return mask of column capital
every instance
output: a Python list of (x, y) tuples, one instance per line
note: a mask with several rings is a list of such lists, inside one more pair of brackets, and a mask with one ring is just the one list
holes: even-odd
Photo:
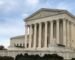
[(51, 21), (49, 22), (51, 22), (55, 21), (53, 20)]

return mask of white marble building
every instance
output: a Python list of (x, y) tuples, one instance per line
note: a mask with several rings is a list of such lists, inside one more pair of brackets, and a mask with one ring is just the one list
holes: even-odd
[(25, 42), (24, 44), (25, 40), (25, 35), (20, 35), (22, 36), (17, 36), (13, 37), (9, 40), (12, 40), (10, 42), (10, 46), (8, 47), (13, 48), (19, 46), (25, 46)]
[(75, 34), (75, 16), (68, 12), (67, 10), (53, 9), (52, 9), (43, 8), (39, 10), (34, 13), (30, 16), (25, 19), (24, 18), (25, 26), (25, 35), (13, 37), (11, 38), (10, 43), (9, 49), (7, 50), (7, 54), (8, 56), (12, 56), (14, 57), (18, 54), (22, 53), (22, 54), (26, 53), (31, 54), (40, 54), (38, 55), (42, 56), (46, 54), (57, 54), (63, 57), (64, 59), (64, 60), (68, 59), (66, 60), (70, 60), (75, 57), (75, 36), (74, 38)]

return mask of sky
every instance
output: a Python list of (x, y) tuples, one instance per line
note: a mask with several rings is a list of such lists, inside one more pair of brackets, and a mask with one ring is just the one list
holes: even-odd
[(25, 33), (25, 29), (24, 24), (25, 26), (24, 19), (36, 11), (41, 8), (48, 8), (52, 9), (50, 8), (55, 9), (66, 9), (67, 10), (74, 15), (75, 15), (75, 0), (0, 0), (0, 45), (3, 45), (7, 48), (10, 44), (10, 38), (14, 36), (20, 35), (24, 35)]

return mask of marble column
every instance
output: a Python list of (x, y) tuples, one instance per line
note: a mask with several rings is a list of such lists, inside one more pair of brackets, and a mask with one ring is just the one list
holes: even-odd
[(53, 45), (53, 21), (50, 21), (50, 45)]
[(66, 19), (64, 19), (63, 22), (63, 43), (66, 47)]
[(70, 43), (70, 48), (72, 48), (72, 23), (73, 22), (69, 21), (69, 31), (70, 35), (69, 33), (70, 41), (69, 39)]
[(69, 33), (70, 41), (70, 48), (72, 48), (72, 22), (70, 20), (69, 25), (69, 32), (70, 34)]
[(47, 48), (47, 22), (45, 22), (45, 36), (44, 47)]
[(34, 24), (34, 43), (33, 48), (36, 48), (36, 39), (37, 35), (36, 37), (37, 33), (36, 35), (37, 29), (37, 24)]
[(41, 48), (41, 39), (42, 35), (41, 37), (42, 29), (42, 23), (39, 23), (39, 39), (38, 48)]
[(32, 36), (32, 25), (30, 25), (29, 28), (29, 48), (31, 48)]
[(69, 27), (69, 21), (67, 19), (67, 47), (70, 47), (70, 33), (69, 30), (70, 32)]
[(59, 20), (57, 20), (56, 23), (56, 36), (57, 44), (59, 44)]
[(26, 24), (25, 26), (25, 48), (27, 48), (27, 36), (28, 30), (27, 32), (28, 29)]

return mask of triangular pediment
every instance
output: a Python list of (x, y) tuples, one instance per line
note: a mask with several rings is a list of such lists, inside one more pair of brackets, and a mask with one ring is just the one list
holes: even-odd
[(49, 9), (43, 8), (39, 10), (34, 13), (30, 16), (25, 19), (26, 21), (29, 20), (35, 20), (40, 18), (47, 17), (54, 15), (59, 14), (66, 11), (66, 10), (54, 9)]

